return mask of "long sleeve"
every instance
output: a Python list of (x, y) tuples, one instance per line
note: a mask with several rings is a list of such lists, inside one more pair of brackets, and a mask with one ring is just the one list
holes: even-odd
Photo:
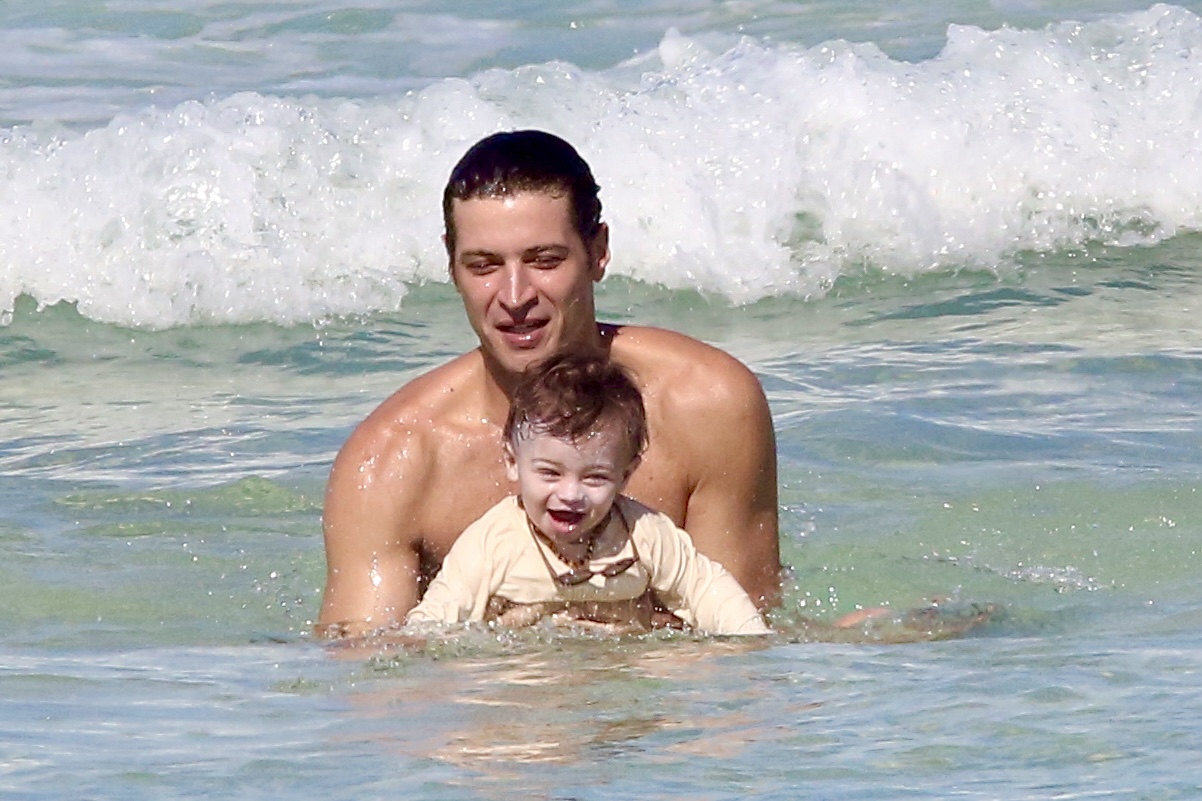
[(496, 588), (495, 554), (489, 549), (490, 529), (481, 519), (464, 530), (449, 551), (438, 573), (432, 581), (420, 603), (410, 611), (406, 619), (406, 624), (454, 623), (483, 620), (489, 599)]
[(651, 569), (651, 583), (669, 609), (696, 628), (709, 633), (723, 635), (761, 635), (771, 633), (758, 609), (734, 577), (721, 565), (697, 551), (687, 533), (677, 527), (664, 515), (647, 510), (639, 516), (634, 528), (641, 535), (636, 543)]

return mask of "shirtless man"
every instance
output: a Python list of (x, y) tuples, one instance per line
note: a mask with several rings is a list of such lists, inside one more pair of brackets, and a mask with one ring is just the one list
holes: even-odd
[(607, 225), (601, 222), (598, 189), (589, 168), (572, 147), (559, 138), (534, 130), (493, 135), (476, 144), (453, 170), (444, 195), (443, 208), (450, 273), (481, 346), (413, 380), (390, 397), (355, 429), (334, 462), (325, 499), (324, 530), (328, 574), (317, 630), (325, 636), (357, 636), (401, 625), (462, 529), (515, 489), (507, 479), (499, 445), (515, 377), (528, 365), (567, 346), (598, 350), (625, 367), (640, 385), (646, 407), (651, 441), (625, 492), (664, 514), (689, 532), (699, 550), (728, 569), (762, 610), (778, 601), (780, 579), (775, 440), (768, 405), (755, 375), (730, 355), (686, 336), (656, 328), (600, 324), (595, 317), (594, 284), (602, 279), (610, 257)]

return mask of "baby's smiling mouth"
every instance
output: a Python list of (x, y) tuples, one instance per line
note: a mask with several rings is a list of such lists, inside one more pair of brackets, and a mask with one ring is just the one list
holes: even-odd
[(585, 513), (566, 510), (556, 510), (548, 509), (547, 513), (555, 522), (561, 525), (568, 526), (578, 525), (585, 517)]

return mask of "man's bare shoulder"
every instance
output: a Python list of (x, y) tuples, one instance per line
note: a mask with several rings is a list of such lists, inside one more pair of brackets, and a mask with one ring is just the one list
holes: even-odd
[[(642, 390), (653, 437), (643, 460), (650, 473), (635, 476), (632, 491), (686, 524), (692, 535), (704, 537), (693, 492), (702, 485), (721, 487), (723, 495), (732, 497), (740, 486), (749, 494), (762, 493), (774, 507), (773, 470), (775, 447), (770, 409), (762, 387), (753, 371), (728, 353), (686, 335), (660, 329), (634, 326), (621, 328), (613, 335), (611, 357), (631, 371)], [(645, 482), (667, 478), (691, 489), (686, 497), (674, 495), (670, 486), (649, 487)], [(731, 557), (711, 547), (712, 558)], [(682, 509), (694, 509), (687, 517)]]
[(462, 420), (471, 419), (475, 405), (480, 405), (470, 390), (477, 381), (482, 365), (477, 351), (472, 351), (427, 372), (409, 381), (381, 403), (357, 428), (351, 437), (373, 440), (379, 437), (389, 439), (399, 436), (423, 435), (431, 431), (458, 425)]
[(428, 481), (438, 477), (438, 471), (431, 469), (437, 457), (447, 451), (446, 445), (465, 440), (464, 431), (487, 421), (481, 421), (479, 393), (473, 391), (482, 367), (478, 352), (473, 351), (414, 378), (391, 395), (357, 426), (342, 448), (335, 463), (335, 475), (350, 469), (362, 476), (364, 481), (386, 479), (413, 492), (423, 492)]
[(748, 404), (759, 405), (763, 400), (763, 390), (754, 373), (740, 361), (725, 351), (679, 332), (644, 326), (621, 326), (614, 329), (612, 336), (612, 357), (632, 372), (652, 405), (666, 405), (665, 411), (681, 412), (742, 406)]

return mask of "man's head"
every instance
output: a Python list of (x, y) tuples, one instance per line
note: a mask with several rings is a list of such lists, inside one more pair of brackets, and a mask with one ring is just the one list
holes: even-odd
[(603, 277), (609, 258), (607, 227), (599, 221), (600, 205), (591, 171), (572, 147), (558, 138), (536, 130), (492, 135), (473, 147), (454, 169), (444, 196), (450, 275), (464, 303), (468, 320), (478, 336), (489, 371), (505, 389), (531, 364), (563, 349), (600, 347), (595, 311), (594, 284)]
[(588, 165), (568, 142), (552, 134), (536, 130), (520, 130), (494, 134), (483, 139), (469, 149), (453, 169), (443, 194), (443, 209), (446, 249), (453, 256), (458, 233), (453, 213), (454, 200), (509, 197), (526, 192), (567, 196), (577, 234), (588, 245), (600, 230), (601, 210), (598, 187)]
[(573, 542), (602, 524), (637, 464), (646, 441), (646, 418), (640, 391), (622, 368), (600, 356), (577, 352), (554, 356), (529, 368), (521, 377), (514, 392), (505, 430), (504, 455), (508, 478), (516, 482), (523, 507), (533, 527), (552, 540)]

